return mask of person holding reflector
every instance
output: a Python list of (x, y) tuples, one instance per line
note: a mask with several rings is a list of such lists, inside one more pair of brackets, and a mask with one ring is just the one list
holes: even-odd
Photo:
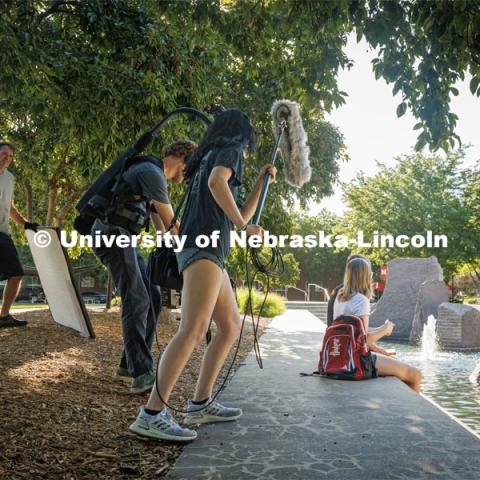
[(18, 211), (13, 204), (14, 179), (12, 173), (7, 170), (13, 160), (14, 152), (14, 146), (8, 142), (0, 142), (0, 280), (8, 280), (4, 288), (2, 306), (0, 314), (0, 328), (27, 326), (27, 321), (17, 319), (10, 314), (10, 309), (18, 294), (24, 272), (16, 249), (9, 232), (9, 223), (10, 217), (16, 222), (21, 225), (26, 229), (31, 229), (35, 230), (38, 225), (27, 221)]

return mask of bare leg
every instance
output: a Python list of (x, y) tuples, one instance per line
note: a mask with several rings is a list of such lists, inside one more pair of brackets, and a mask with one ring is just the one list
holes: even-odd
[[(163, 399), (167, 402), (175, 384), (196, 346), (200, 344), (205, 334), (222, 286), (223, 274), (219, 266), (209, 260), (201, 259), (188, 266), (184, 271), (184, 284), (182, 292), (182, 316), (179, 329), (166, 348), (161, 359), (157, 374), (158, 388)], [(163, 408), (164, 404), (160, 399), (154, 385), (146, 408), (157, 410)]]
[(199, 376), (194, 397), (194, 401), (201, 401), (207, 399), (211, 394), (216, 379), (234, 342), (240, 332), (241, 322), (235, 296), (228, 276), (225, 271), (221, 289), (213, 313), (213, 321), (217, 324), (217, 329), (216, 333), (205, 352), (202, 362)]
[(8, 279), (4, 289), (3, 296), (3, 301), (0, 316), (5, 316), (10, 313), (10, 309), (17, 296), (20, 289), (22, 278), (21, 276), (16, 276), (8, 278)]
[(382, 354), (376, 353), (377, 360), (376, 361), (376, 367), (379, 376), (395, 376), (401, 380), (418, 393), (420, 392), (422, 376), (421, 372), (416, 368), (408, 365), (388, 356)]

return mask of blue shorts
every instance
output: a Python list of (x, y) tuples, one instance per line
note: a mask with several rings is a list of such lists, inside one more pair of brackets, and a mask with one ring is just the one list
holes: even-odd
[(185, 248), (181, 251), (176, 253), (176, 257), (178, 265), (179, 273), (182, 273), (185, 268), (195, 261), (203, 259), (207, 259), (213, 262), (219, 266), (223, 270), (225, 269), (224, 258), (219, 254), (214, 253), (203, 249), (194, 247)]

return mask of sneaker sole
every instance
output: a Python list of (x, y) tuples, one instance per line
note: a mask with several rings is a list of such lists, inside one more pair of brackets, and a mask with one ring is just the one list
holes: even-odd
[(114, 379), (120, 381), (131, 384), (132, 380), (132, 377), (128, 376), (124, 376), (116, 374), (114, 375)]
[(242, 412), (239, 415), (231, 417), (222, 417), (207, 415), (200, 417), (196, 418), (192, 418), (186, 417), (184, 420), (183, 424), (188, 426), (189, 425), (197, 425), (211, 423), (218, 423), (225, 422), (234, 421), (238, 419), (242, 416)]
[(138, 426), (134, 423), (129, 426), (129, 430), (134, 433), (140, 436), (159, 440), (163, 440), (184, 443), (190, 442), (196, 439), (197, 435), (194, 437), (183, 437), (175, 436), (160, 432), (152, 430), (147, 430)]
[[(151, 390), (155, 383), (150, 384), (152, 385), (147, 385), (143, 387), (137, 388), (130, 387), (130, 393), (133, 394), (140, 394)], [(131, 379), (130, 380), (131, 382)]]

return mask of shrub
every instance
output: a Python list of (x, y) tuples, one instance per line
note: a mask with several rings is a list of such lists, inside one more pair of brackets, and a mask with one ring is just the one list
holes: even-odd
[(119, 296), (114, 296), (112, 299), (111, 305), (114, 306), (121, 306), (121, 297)]
[(466, 296), (464, 300), (464, 303), (469, 304), (480, 305), (480, 295), (476, 296), (472, 296), (474, 295), (470, 296)]
[[(285, 299), (276, 293), (269, 293), (262, 311), (262, 316), (270, 318), (278, 315), (282, 313), (286, 310), (285, 303)], [(252, 299), (253, 313), (258, 315), (262, 304), (264, 300), (264, 293), (252, 289)], [(237, 289), (237, 299), (240, 312), (245, 313), (245, 309), (247, 308), (248, 296), (248, 289), (244, 288)], [(248, 307), (248, 313), (250, 313), (250, 308)]]

